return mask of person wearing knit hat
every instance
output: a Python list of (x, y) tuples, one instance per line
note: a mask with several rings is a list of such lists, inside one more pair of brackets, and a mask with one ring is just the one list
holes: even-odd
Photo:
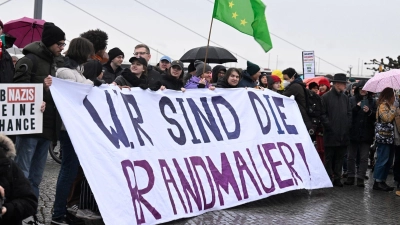
[(322, 96), (324, 94), (329, 91), (331, 87), (330, 85), (330, 81), (326, 78), (321, 78), (318, 83), (319, 85), (319, 91), (318, 95)]
[(282, 95), (289, 97), (294, 96), (294, 98), (300, 110), (303, 121), (310, 135), (314, 134), (314, 130), (312, 122), (310, 118), (307, 113), (307, 105), (306, 92), (304, 91), (305, 87), (305, 86), (302, 80), (299, 75), (294, 68), (288, 68), (282, 71), (282, 72), (284, 79), (285, 80), (290, 82), (290, 83), (285, 89)]
[(88, 62), (84, 64), (84, 70), (83, 74), (85, 77), (85, 78), (90, 80), (93, 81), (94, 86), (99, 86), (104, 83), (105, 83), (103, 79), (104, 76), (103, 67), (99, 61), (91, 59), (92, 60), (88, 60)]
[(308, 85), (308, 89), (316, 93), (317, 94), (318, 94), (319, 88), (318, 84), (316, 82), (312, 82)]
[(215, 87), (211, 85), (212, 77), (212, 72), (211, 66), (210, 66), (199, 60), (196, 60), (194, 63), (195, 69), (196, 67), (196, 71), (195, 75), (190, 78), (185, 85), (184, 89), (204, 88), (208, 88), (214, 91)]
[(104, 82), (110, 84), (114, 81), (116, 77), (120, 75), (123, 69), (121, 66), (124, 59), (124, 54), (118, 47), (111, 49), (108, 53), (109, 58), (107, 63), (103, 65), (103, 69), (104, 71), (103, 78)]
[[(45, 46), (48, 47), (52, 46), (52, 45), (60, 43), (60, 41), (64, 41), (66, 40), (65, 35), (65, 33), (58, 27), (53, 24), (55, 23), (46, 22), (44, 25), (44, 26), (41, 39)], [(65, 44), (61, 44), (64, 45), (65, 47)]]
[[(65, 46), (65, 33), (53, 23), (45, 22), (43, 29), (41, 41), (34, 42), (29, 44), (24, 47), (23, 52), (25, 56), (18, 60), (15, 66), (15, 70), (13, 79), (13, 83), (30, 83), (43, 84), (43, 99), (46, 99), (46, 109), (43, 113), (43, 121), (40, 125), (42, 128), (42, 133), (28, 135), (16, 135), (16, 148), (18, 153), (14, 161), (23, 172), (25, 176), (29, 178), (33, 192), (38, 198), (47, 157), (49, 147), (53, 140), (57, 140), (57, 136), (59, 127), (55, 126), (57, 118), (57, 110), (49, 88), (52, 83), (52, 79), (56, 74), (56, 69), (64, 66), (64, 59), (60, 56)], [(37, 224), (37, 217), (33, 215), (33, 221), (26, 222), (29, 224)], [(36, 72), (32, 75), (34, 69)]]
[(242, 78), (240, 82), (239, 83), (238, 87), (246, 87), (253, 88), (257, 86), (257, 82), (261, 74), (261, 70), (259, 66), (249, 61), (247, 61), (247, 68), (246, 70), (242, 72)]
[(277, 76), (275, 75), (271, 75), (272, 85), (269, 85), (270, 89), (271, 90), (275, 92), (279, 91), (281, 86), (281, 79)]

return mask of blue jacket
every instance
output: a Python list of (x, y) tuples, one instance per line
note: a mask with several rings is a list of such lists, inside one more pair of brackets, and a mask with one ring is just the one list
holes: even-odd
[(239, 83), (238, 86), (239, 87), (245, 87), (252, 88), (256, 87), (256, 83), (252, 78), (250, 74), (245, 70), (242, 73), (242, 78)]

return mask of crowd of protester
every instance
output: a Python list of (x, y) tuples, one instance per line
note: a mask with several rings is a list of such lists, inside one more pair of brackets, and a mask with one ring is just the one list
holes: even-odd
[[(368, 166), (373, 167), (374, 190), (393, 191), (394, 187), (387, 185), (388, 174), (391, 168), (398, 188), (400, 180), (400, 135), (396, 129), (393, 140), (375, 144), (375, 121), (396, 124), (395, 117), (399, 115), (397, 95), (389, 86), (378, 97), (374, 94), (363, 90), (366, 81), (350, 82), (344, 74), (339, 73), (306, 85), (299, 74), (292, 68), (272, 71), (272, 75), (263, 74), (260, 66), (248, 61), (246, 69), (228, 68), (222, 65), (211, 66), (199, 60), (190, 63), (185, 73), (184, 63), (164, 55), (156, 66), (150, 65), (151, 53), (148, 45), (140, 44), (135, 47), (133, 56), (129, 58), (130, 68), (121, 68), (126, 55), (117, 46), (106, 52), (108, 36), (103, 30), (90, 30), (71, 40), (68, 50), (64, 52), (66, 38), (63, 30), (52, 23), (45, 23), (41, 40), (27, 45), (23, 50), (24, 56), (15, 63), (5, 50), (0, 61), (0, 83), (44, 83), (43, 110), (43, 130), (42, 134), (17, 135), (13, 141), (4, 135), (0, 136), (0, 196), (6, 197), (2, 209), (0, 222), (7, 224), (21, 224), (22, 219), (32, 215), (31, 224), (40, 224), (36, 216), (40, 185), (45, 167), (49, 145), (58, 140), (62, 149), (62, 161), (57, 183), (52, 219), (52, 224), (70, 224), (68, 215), (87, 220), (101, 220), (101, 215), (77, 156), (67, 130), (57, 111), (49, 89), (53, 77), (96, 86), (105, 85), (117, 85), (121, 88), (136, 87), (155, 91), (169, 89), (183, 92), (187, 89), (205, 88), (212, 91), (216, 88), (246, 88), (267, 89), (288, 97), (293, 97), (299, 108), (303, 121), (330, 178), (334, 186), (353, 185), (365, 187)], [(376, 160), (374, 156), (376, 149)]]

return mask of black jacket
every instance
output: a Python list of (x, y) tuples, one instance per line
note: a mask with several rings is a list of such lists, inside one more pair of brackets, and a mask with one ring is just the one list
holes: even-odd
[(167, 75), (163, 75), (161, 79), (161, 85), (165, 86), (167, 88), (165, 89), (177, 90), (179, 91), (184, 87), (183, 82), (181, 78), (178, 79), (169, 74), (165, 74)]
[(135, 74), (133, 74), (129, 68), (127, 68), (122, 71), (122, 72), (114, 81), (117, 85), (122, 86), (136, 87), (140, 87), (144, 89), (147, 89), (148, 87), (148, 79), (146, 75), (142, 74), (139, 79)]
[(4, 135), (0, 135), (0, 185), (5, 189), (5, 201), (3, 206), (7, 208), (7, 212), (0, 219), (0, 224), (15, 225), (21, 225), (23, 219), (24, 219), (35, 214), (38, 204), (38, 200), (33, 192), (29, 181), (18, 167), (9, 157), (15, 155), (15, 148), (11, 140)]
[(250, 74), (245, 70), (244, 70), (241, 75), (242, 78), (241, 79), (239, 82), (238, 87), (242, 87), (246, 88), (244, 87), (252, 88), (256, 87), (256, 83), (252, 78)]
[(324, 129), (324, 146), (330, 147), (345, 146), (349, 145), (350, 137), (349, 133), (352, 122), (352, 113), (349, 99), (343, 92), (339, 92), (333, 87), (331, 90), (322, 96), (323, 102), (322, 122)]
[(282, 94), (288, 97), (293, 96), (291, 95), (295, 96), (295, 100), (297, 103), (301, 113), (303, 120), (308, 131), (313, 128), (311, 120), (308, 115), (307, 112), (306, 107), (306, 103), (305, 86), (300, 78), (298, 78), (292, 82), (287, 86), (285, 90)]
[[(33, 61), (25, 55), (23, 58), (19, 59), (15, 67), (15, 72), (13, 82), (16, 83), (43, 83), (45, 78), (49, 75), (54, 77), (56, 72), (57, 68), (63, 67), (64, 62), (64, 58), (62, 56), (54, 57), (48, 48), (41, 42), (34, 42), (27, 45), (23, 50), (23, 55), (32, 54), (36, 57), (36, 75), (32, 74)], [(55, 140), (58, 138), (56, 136), (62, 125), (56, 121), (60, 121), (57, 115), (57, 111), (53, 100), (51, 95), (50, 90), (44, 90), (43, 95), (43, 101), (46, 102), (46, 109), (43, 114), (43, 133), (39, 134), (30, 134), (29, 136), (43, 137), (49, 140)]]
[(163, 75), (159, 73), (159, 72), (155, 70), (153, 66), (149, 65), (148, 64), (147, 71), (147, 75), (148, 83), (150, 86), (154, 86), (159, 82), (161, 82), (161, 79)]
[(119, 76), (122, 72), (123, 71), (122, 67), (119, 66), (115, 72), (109, 63), (107, 63), (103, 65), (104, 74), (102, 79), (103, 79), (105, 83), (110, 84), (115, 80), (117, 76)]
[(3, 48), (2, 51), (2, 57), (0, 60), (0, 83), (11, 83), (13, 82), (14, 72), (14, 65), (12, 59), (12, 58), (5, 48)]
[[(359, 93), (359, 87), (356, 87), (355, 91), (355, 95), (350, 98), (350, 104), (352, 111), (352, 126), (350, 132), (350, 140), (352, 141), (365, 142), (372, 145), (375, 132), (376, 110), (377, 110), (376, 101), (372, 97), (369, 92), (364, 99)], [(370, 110), (368, 112), (364, 112), (360, 105), (359, 107), (357, 103), (365, 99)]]

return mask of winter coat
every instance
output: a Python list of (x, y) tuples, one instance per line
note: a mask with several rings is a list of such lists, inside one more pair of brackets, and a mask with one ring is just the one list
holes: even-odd
[(133, 74), (129, 68), (127, 68), (123, 70), (123, 71), (114, 81), (117, 85), (122, 86), (136, 87), (140, 87), (143, 89), (147, 89), (148, 87), (148, 79), (146, 75), (142, 74), (139, 79), (135, 74)]
[(369, 112), (364, 112), (361, 106), (357, 106), (358, 102), (362, 101), (363, 97), (359, 93), (359, 86), (355, 90), (355, 95), (350, 98), (350, 106), (352, 110), (352, 126), (350, 132), (350, 141), (365, 142), (372, 145), (375, 131), (376, 112), (377, 108), (375, 100), (368, 94), (365, 96), (365, 100), (367, 100), (368, 104)]
[(326, 147), (345, 146), (349, 145), (350, 141), (350, 134), (349, 134), (352, 122), (352, 112), (349, 99), (343, 92), (339, 92), (334, 88), (322, 96), (323, 102), (322, 122), (324, 129), (324, 144)]
[(123, 69), (123, 68), (119, 66), (114, 72), (114, 70), (109, 63), (107, 63), (103, 65), (103, 69), (104, 71), (103, 76), (102, 80), (103, 79), (105, 83), (110, 84), (115, 80), (117, 76), (118, 76), (122, 73)]
[(11, 140), (4, 135), (0, 135), (0, 185), (5, 189), (5, 201), (3, 206), (7, 208), (7, 212), (0, 219), (0, 224), (15, 225), (22, 225), (22, 220), (30, 216), (34, 215), (37, 209), (38, 200), (32, 190), (29, 180), (24, 175), (17, 165), (9, 158), (15, 155), (15, 147)]
[(162, 79), (163, 74), (161, 74), (157, 71), (155, 70), (153, 66), (149, 65), (147, 67), (147, 75), (148, 85), (153, 86), (157, 84), (159, 82), (161, 82), (161, 77)]
[(79, 65), (73, 60), (66, 57), (64, 67), (57, 69), (56, 73), (56, 77), (62, 79), (74, 82), (89, 84), (93, 85), (93, 82), (85, 77), (83, 74), (83, 65)]
[[(15, 72), (13, 82), (16, 83), (37, 83), (42, 84), (44, 80), (48, 75), (55, 76), (57, 67), (62, 67), (64, 63), (63, 60), (64, 60), (62, 56), (54, 57), (48, 48), (41, 42), (34, 42), (29, 44), (23, 49), (23, 53), (25, 56), (18, 60), (15, 68)], [(46, 109), (43, 114), (43, 132), (40, 134), (29, 134), (29, 136), (40, 137), (45, 138), (49, 140), (57, 140), (57, 135), (61, 124), (57, 122), (59, 120), (57, 116), (57, 112), (54, 101), (53, 101), (50, 90), (44, 90), (43, 95), (43, 101), (46, 102)], [(32, 75), (31, 71), (33, 66), (33, 61), (25, 55), (32, 54), (36, 57), (36, 74)]]
[(14, 65), (12, 59), (12, 58), (5, 48), (3, 48), (2, 51), (2, 57), (0, 60), (0, 83), (11, 83), (13, 82), (14, 70)]
[(385, 102), (380, 104), (376, 113), (376, 119), (378, 122), (378, 114), (380, 118), (379, 121), (379, 122), (390, 123), (392, 123), (395, 117), (396, 109), (393, 105), (390, 105), (390, 107), (386, 101)]
[(305, 86), (300, 78), (299, 78), (297, 79), (296, 79), (288, 85), (282, 95), (289, 97), (293, 95), (294, 97), (295, 95), (295, 100), (298, 105), (299, 108), (304, 122), (308, 131), (313, 128), (311, 120), (307, 114), (306, 103)]
[(238, 87), (243, 87), (254, 88), (256, 87), (256, 83), (252, 78), (250, 74), (245, 70), (242, 73), (242, 78), (239, 82)]
[(208, 84), (208, 81), (205, 81), (206, 84), (204, 85), (205, 84), (200, 84), (199, 82), (201, 78), (196, 76), (192, 76), (187, 82), (184, 88), (188, 89), (205, 88), (209, 88), (211, 86), (209, 82)]
[(175, 90), (179, 90), (179, 92), (184, 85), (182, 79), (178, 79), (169, 74), (165, 74), (167, 75), (162, 76), (161, 83), (161, 85), (165, 86), (167, 90), (168, 89)]

